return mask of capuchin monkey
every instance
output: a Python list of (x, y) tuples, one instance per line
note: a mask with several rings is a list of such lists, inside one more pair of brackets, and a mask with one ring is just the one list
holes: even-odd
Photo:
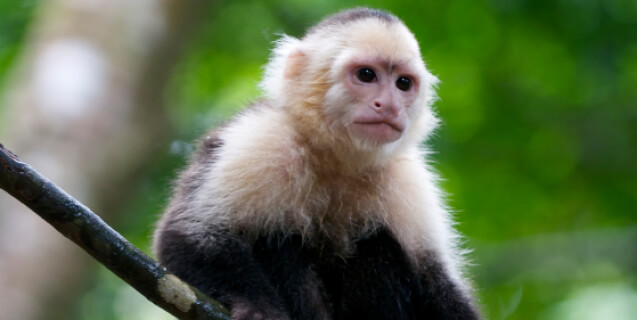
[(264, 96), (226, 124), (205, 136), (175, 186), (172, 199), (155, 233), (154, 246), (157, 256), (167, 269), (213, 298), (229, 306), (234, 320), (263, 319), (291, 320), (326, 319), (480, 319), (470, 288), (461, 273), (462, 260), (451, 218), (442, 200), (436, 177), (427, 164), (428, 151), (419, 145), (436, 128), (438, 121), (432, 109), (437, 79), (425, 68), (417, 41), (401, 20), (386, 11), (358, 8), (341, 12), (324, 20), (309, 30), (301, 39), (285, 36), (277, 42), (261, 84)]

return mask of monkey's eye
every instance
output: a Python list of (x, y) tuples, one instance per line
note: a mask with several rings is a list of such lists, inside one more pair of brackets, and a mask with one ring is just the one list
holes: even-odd
[(405, 91), (409, 90), (412, 84), (412, 82), (410, 78), (405, 76), (402, 76), (398, 78), (396, 82), (396, 87), (401, 90), (404, 91)]
[(374, 71), (369, 68), (365, 67), (360, 69), (359, 69), (357, 73), (357, 77), (360, 81), (368, 83), (373, 81), (376, 79), (376, 75)]

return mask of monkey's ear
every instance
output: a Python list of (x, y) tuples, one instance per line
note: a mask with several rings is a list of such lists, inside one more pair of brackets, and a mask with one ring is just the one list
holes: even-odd
[(301, 75), (302, 72), (305, 68), (307, 64), (307, 57), (305, 53), (300, 50), (296, 50), (291, 52), (287, 58), (284, 71), (284, 76), (286, 80), (294, 79)]

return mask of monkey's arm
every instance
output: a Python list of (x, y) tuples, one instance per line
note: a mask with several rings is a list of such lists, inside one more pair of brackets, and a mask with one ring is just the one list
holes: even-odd
[(454, 320), (468, 320), (481, 319), (478, 311), (471, 298), (463, 293), (456, 283), (453, 282), (440, 263), (436, 261), (435, 257), (431, 257), (425, 264), (424, 269), (420, 275), (419, 280), (419, 291), (417, 295), (418, 307), (417, 312), (420, 317), (429, 319)]
[(280, 298), (260, 267), (253, 257), (251, 247), (229, 234), (215, 234), (214, 241), (194, 243), (183, 233), (168, 226), (159, 236), (157, 249), (160, 261), (172, 272), (210, 296), (213, 297), (231, 307), (233, 319), (288, 319), (287, 315)]
[(302, 237), (298, 234), (280, 233), (276, 232), (259, 238), (254, 243), (254, 256), (264, 267), (264, 271), (278, 290), (279, 295), (287, 306), (289, 314), (293, 319), (314, 320), (325, 320), (332, 319), (328, 293), (325, 289), (323, 281), (317, 271), (318, 267), (316, 262), (322, 260), (318, 248), (312, 247), (309, 241), (304, 242)]
[(397, 319), (472, 320), (480, 318), (470, 298), (462, 294), (461, 290), (451, 279), (433, 254), (422, 260), (421, 272), (416, 272), (401, 246), (387, 230), (381, 229), (371, 236), (358, 242), (356, 254), (347, 260), (342, 280), (337, 285), (342, 285), (343, 297), (336, 310), (346, 319)]

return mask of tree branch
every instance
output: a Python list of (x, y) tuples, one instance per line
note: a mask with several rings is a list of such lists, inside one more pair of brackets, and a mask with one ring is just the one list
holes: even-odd
[(28, 165), (22, 162), (17, 156), (0, 144), (0, 187), (27, 206), (61, 233), (81, 247), (93, 257), (142, 294), (152, 302), (178, 318), (186, 320), (202, 319), (230, 319), (228, 310), (218, 302), (213, 300), (168, 272), (165, 268), (136, 248), (85, 206), (73, 198)]

